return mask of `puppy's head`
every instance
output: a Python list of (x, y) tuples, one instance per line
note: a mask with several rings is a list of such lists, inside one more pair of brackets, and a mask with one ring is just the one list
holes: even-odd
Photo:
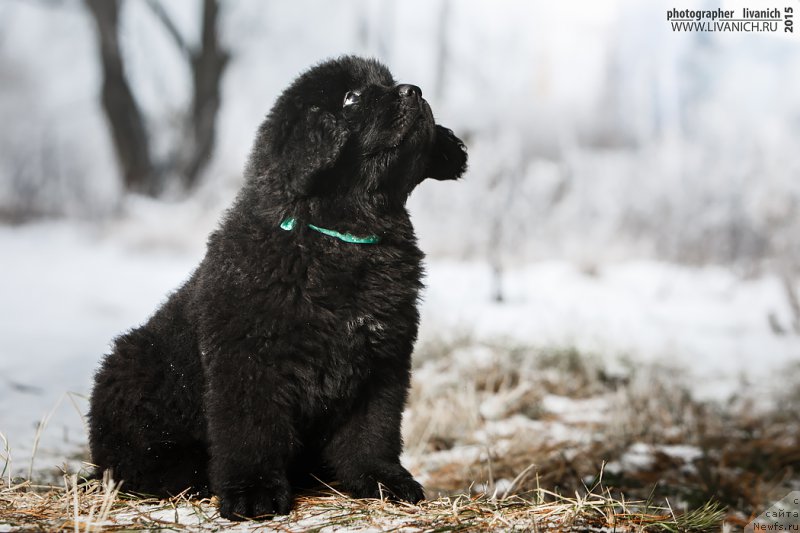
[(289, 194), (297, 196), (318, 196), (342, 194), (376, 194), (403, 202), (414, 187), (427, 177), (443, 180), (459, 178), (466, 169), (466, 147), (449, 129), (435, 123), (432, 112), (420, 89), (413, 85), (396, 83), (388, 69), (377, 61), (348, 56), (317, 65), (299, 77), (279, 98), (260, 130), (250, 161), (249, 174), (279, 180)]

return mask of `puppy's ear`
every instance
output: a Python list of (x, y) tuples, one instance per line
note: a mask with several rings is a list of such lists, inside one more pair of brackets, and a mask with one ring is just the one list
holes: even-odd
[(467, 151), (464, 144), (451, 130), (440, 125), (436, 125), (435, 140), (428, 162), (425, 176), (439, 180), (447, 180), (460, 178), (467, 168)]
[(350, 134), (343, 122), (332, 114), (317, 107), (312, 107), (292, 124), (282, 143), (281, 158), (286, 166), (289, 180), (293, 189), (300, 194), (308, 194), (315, 187), (315, 180), (318, 176), (334, 166), (339, 158)]

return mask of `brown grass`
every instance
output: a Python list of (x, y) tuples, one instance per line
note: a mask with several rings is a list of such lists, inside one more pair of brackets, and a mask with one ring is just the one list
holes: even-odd
[[(491, 492), (496, 486), (505, 491), (509, 481), (531, 465), (524, 477), (514, 482), (515, 492), (543, 488), (568, 495), (598, 481), (604, 464), (615, 463), (618, 468), (604, 473), (604, 482), (614, 496), (673, 504), (685, 511), (701, 508), (711, 500), (728, 508), (728, 521), (742, 524), (800, 485), (800, 388), (785, 377), (776, 398), (753, 397), (744, 392), (727, 403), (698, 401), (687, 386), (682, 369), (653, 365), (622, 365), (624, 372), (609, 373), (599, 358), (572, 350), (544, 350), (534, 347), (473, 343), (458, 338), (450, 349), (440, 344), (429, 347), (417, 372), (423, 379), (414, 386), (405, 435), (413, 471), (421, 473), (427, 488), (442, 496), (462, 493), (472, 484)], [(651, 462), (634, 468), (621, 460), (636, 446), (650, 449)], [(670, 446), (689, 447), (696, 452), (689, 458), (669, 453)], [(552, 397), (574, 407), (574, 412), (552, 410)], [(470, 355), (481, 349), (493, 355), (476, 360)], [(430, 376), (448, 376), (432, 383)], [(493, 409), (482, 409), (489, 402)], [(800, 375), (789, 371), (784, 376)]]
[(330, 488), (321, 493), (300, 495), (290, 516), (259, 522), (232, 523), (219, 518), (214, 499), (192, 500), (183, 495), (167, 500), (142, 499), (122, 493), (111, 480), (78, 482), (76, 475), (65, 476), (65, 487), (36, 487), (27, 482), (9, 487), (0, 486), (0, 523), (24, 530), (77, 532), (168, 529), (172, 530), (215, 531), (235, 526), (244, 531), (304, 531), (369, 529), (415, 531), (585, 531), (588, 527), (613, 528), (617, 531), (707, 531), (717, 529), (723, 514), (716, 506), (677, 516), (667, 507), (655, 507), (644, 502), (618, 500), (600, 491), (566, 497), (541, 489), (523, 494), (500, 497), (483, 495), (447, 497), (425, 501), (418, 505), (397, 504), (382, 500), (358, 500), (349, 498)]
[[(430, 499), (416, 507), (379, 500), (353, 500), (330, 488), (300, 495), (291, 516), (268, 521), (233, 524), (219, 518), (214, 500), (193, 500), (184, 495), (170, 500), (151, 500), (124, 493), (110, 480), (85, 482), (73, 474), (64, 476), (63, 486), (42, 486), (12, 479), (8, 444), (0, 433), (0, 525), (24, 530), (77, 531), (152, 529), (215, 531), (236, 525), (241, 530), (313, 531), (330, 528), (430, 531), (582, 530), (592, 527), (624, 531), (714, 531), (726, 524), (740, 527), (800, 483), (800, 387), (785, 385), (776, 408), (764, 410), (743, 395), (727, 404), (696, 401), (676, 368), (624, 366), (611, 375), (599, 358), (570, 349), (546, 350), (503, 343), (477, 343), (463, 337), (453, 342), (421, 347), (405, 425), (406, 463), (425, 486)], [(624, 460), (634, 449), (648, 449), (648, 461), (638, 465)], [(690, 446), (693, 453), (687, 458), (669, 452), (670, 445)]]

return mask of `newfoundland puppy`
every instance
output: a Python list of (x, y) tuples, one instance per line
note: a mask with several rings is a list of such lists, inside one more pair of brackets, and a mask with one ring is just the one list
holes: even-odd
[(422, 259), (405, 204), (410, 192), (425, 178), (448, 180), (460, 177), (466, 169), (466, 147), (450, 130), (436, 124), (430, 108), (417, 85), (397, 84), (387, 68), (375, 60), (344, 56), (312, 67), (283, 92), (257, 133), (240, 194), (208, 241), (206, 255), (192, 275), (143, 325), (118, 337), (95, 377), (89, 415), (91, 455), (99, 473), (107, 469), (130, 490), (155, 495), (173, 495), (185, 490), (218, 496), (221, 516), (235, 520), (290, 512), (294, 480), (312, 471), (336, 480), (355, 497), (377, 497), (382, 494), (414, 503), (425, 497), (422, 488), (401, 464), (401, 420), (410, 380), (410, 361), (419, 321), (417, 302), (421, 287)]

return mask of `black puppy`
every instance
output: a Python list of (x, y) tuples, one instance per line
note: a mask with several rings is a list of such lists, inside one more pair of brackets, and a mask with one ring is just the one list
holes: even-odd
[(418, 327), (417, 299), (421, 286), (422, 258), (405, 205), (409, 193), (425, 178), (456, 179), (466, 170), (466, 149), (451, 131), (435, 124), (431, 109), (416, 85), (397, 85), (387, 68), (373, 60), (345, 57), (318, 65), (299, 77), (279, 98), (259, 130), (248, 166), (246, 183), (216, 231), (209, 238), (206, 256), (188, 281), (170, 297), (147, 323), (119, 337), (97, 374), (90, 407), (90, 445), (94, 464), (125, 482), (126, 489), (163, 496), (187, 489), (218, 494), (221, 515), (231, 519), (289, 512), (291, 505), (290, 478), (315, 468), (329, 473), (356, 497), (378, 497), (380, 484), (394, 497), (415, 503), (424, 497), (422, 488), (401, 465), (401, 419), (410, 379), (410, 358)]

